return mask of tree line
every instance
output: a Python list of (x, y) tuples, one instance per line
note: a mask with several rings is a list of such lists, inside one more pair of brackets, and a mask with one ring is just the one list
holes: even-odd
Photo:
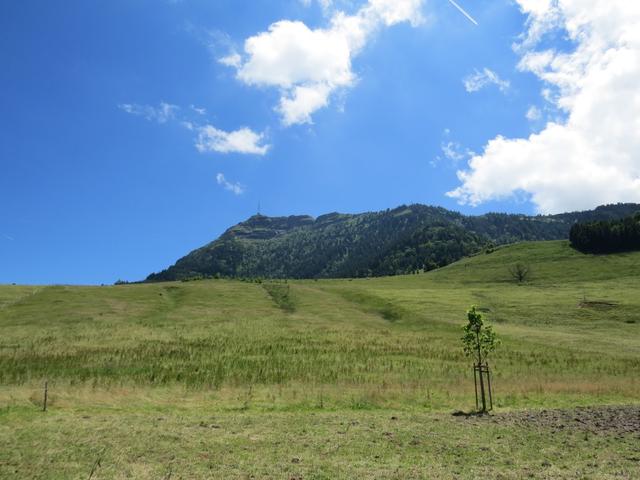
[(573, 225), (570, 231), (570, 240), (573, 247), (580, 251), (587, 253), (610, 253), (640, 250), (640, 211), (633, 215), (620, 220), (601, 221), (586, 223), (577, 223)]

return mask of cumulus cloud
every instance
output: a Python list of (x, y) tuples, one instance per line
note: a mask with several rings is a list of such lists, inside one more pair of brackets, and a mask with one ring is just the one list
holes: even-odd
[[(528, 137), (511, 139), (499, 136), (489, 141), (482, 154), (471, 157), (467, 170), (458, 172), (461, 186), (448, 194), (465, 204), (477, 205), (490, 200), (501, 199), (526, 192), (541, 214), (590, 208), (596, 205), (621, 201), (640, 201), (640, 66), (640, 3), (623, 0), (516, 0), (523, 12), (528, 15), (527, 28), (515, 50), (522, 56), (519, 69), (536, 74), (546, 85), (541, 95), (566, 114), (566, 119), (549, 122), (543, 130)], [(569, 52), (552, 49), (537, 49), (545, 35), (561, 28), (576, 47)]]
[(262, 156), (266, 154), (271, 146), (264, 144), (264, 134), (257, 133), (248, 128), (242, 128), (238, 130), (229, 132), (218, 129), (210, 125), (206, 125), (197, 128), (198, 134), (196, 142), (196, 148), (202, 153), (209, 152), (250, 154)]
[(234, 53), (218, 61), (236, 69), (238, 79), (247, 85), (278, 88), (282, 93), (277, 110), (281, 115), (283, 124), (287, 126), (312, 122), (312, 114), (329, 104), (331, 97), (337, 90), (352, 87), (358, 79), (352, 69), (352, 62), (374, 33), (381, 28), (407, 22), (415, 26), (422, 22), (421, 8), (424, 0), (370, 0), (351, 16), (339, 10), (333, 14), (326, 28), (311, 29), (301, 21), (281, 20), (271, 25), (268, 30), (246, 39), (244, 43), (244, 57)]
[(226, 179), (223, 173), (217, 173), (216, 178), (217, 184), (223, 187), (224, 189), (233, 193), (236, 195), (242, 195), (245, 191), (245, 187), (239, 183), (235, 182), (231, 182)]
[(122, 104), (118, 105), (119, 108), (127, 113), (138, 116), (141, 116), (148, 120), (157, 122), (161, 124), (168, 122), (170, 120), (174, 119), (176, 114), (179, 110), (178, 106), (162, 102), (156, 107), (147, 105), (133, 104)]
[(507, 80), (503, 80), (497, 73), (485, 67), (481, 72), (477, 70), (472, 74), (466, 77), (463, 82), (467, 92), (471, 93), (479, 91), (484, 88), (493, 85), (497, 86), (501, 92), (506, 92), (510, 87), (510, 82)]

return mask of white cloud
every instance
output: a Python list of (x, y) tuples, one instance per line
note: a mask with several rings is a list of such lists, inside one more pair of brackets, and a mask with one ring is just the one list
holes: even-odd
[(285, 125), (311, 123), (313, 113), (329, 104), (331, 96), (338, 90), (352, 87), (358, 79), (352, 69), (352, 60), (362, 49), (373, 34), (382, 27), (408, 22), (415, 26), (422, 22), (421, 8), (424, 0), (370, 0), (354, 14), (349, 16), (340, 10), (333, 14), (327, 28), (312, 29), (300, 21), (281, 20), (271, 25), (267, 31), (248, 38), (244, 44), (244, 58), (232, 54), (219, 61), (236, 68), (238, 79), (248, 85), (274, 87), (281, 90), (281, 99), (277, 108)]
[(528, 110), (526, 114), (526, 118), (530, 121), (536, 121), (541, 119), (542, 117), (542, 113), (539, 108), (535, 106), (531, 106)]
[(311, 86), (297, 86), (285, 96), (281, 97), (280, 104), (277, 110), (281, 113), (283, 124), (289, 126), (295, 124), (312, 123), (311, 114), (319, 109), (327, 106), (329, 102), (330, 88), (322, 84), (318, 84)]
[(250, 154), (262, 156), (266, 154), (271, 146), (264, 144), (264, 134), (259, 134), (248, 128), (242, 128), (236, 131), (228, 132), (218, 129), (210, 125), (206, 125), (197, 128), (198, 134), (196, 142), (196, 148), (202, 153), (209, 152)]
[[(250, 154), (263, 156), (268, 152), (270, 145), (264, 144), (265, 135), (244, 127), (234, 131), (225, 131), (208, 124), (201, 124), (201, 118), (207, 113), (205, 109), (192, 105), (187, 109), (182, 109), (178, 106), (162, 103), (157, 107), (135, 104), (121, 104), (117, 106), (127, 113), (143, 117), (148, 120), (163, 124), (174, 119), (178, 124), (187, 130), (197, 133), (195, 146), (200, 153), (210, 152)], [(179, 117), (176, 112), (183, 112)], [(193, 112), (188, 115), (189, 111)]]
[(498, 87), (500, 91), (505, 92), (510, 88), (510, 81), (501, 79), (498, 74), (487, 68), (485, 68), (481, 71), (476, 70), (473, 74), (466, 77), (463, 82), (466, 90), (468, 93), (476, 92), (491, 85), (494, 85)]
[[(522, 192), (528, 193), (539, 212), (546, 213), (591, 208), (596, 205), (621, 201), (640, 201), (640, 64), (640, 3), (626, 0), (516, 0), (523, 12), (529, 15), (527, 29), (517, 50), (522, 56), (519, 68), (533, 73), (547, 84), (541, 95), (566, 113), (566, 120), (549, 122), (543, 130), (526, 138), (509, 139), (499, 136), (488, 142), (483, 153), (472, 158), (466, 171), (457, 172), (462, 185), (448, 194), (463, 203), (475, 205), (491, 200), (506, 198)], [(549, 49), (541, 51), (534, 50), (546, 33), (554, 31), (560, 24), (576, 47), (573, 51), (565, 52)]]
[(468, 156), (468, 152), (457, 142), (452, 141), (442, 142), (441, 147), (444, 157), (456, 163)]
[(448, 128), (443, 131), (443, 139), (441, 142), (441, 148), (442, 156), (438, 156), (429, 163), (434, 167), (435, 167), (442, 162), (443, 158), (447, 160), (447, 165), (455, 167), (463, 160), (471, 157), (476, 154), (457, 141), (451, 139), (451, 132)]
[(207, 114), (207, 113), (206, 109), (201, 107), (197, 107), (194, 105), (190, 105), (191, 110), (198, 114), (203, 116)]
[(228, 55), (218, 59), (219, 63), (223, 64), (223, 65), (236, 68), (240, 68), (240, 67), (242, 63), (242, 57), (237, 53), (232, 53)]
[(131, 104), (123, 104), (117, 105), (120, 109), (130, 114), (143, 117), (148, 120), (157, 122), (163, 124), (170, 120), (174, 119), (176, 114), (179, 110), (178, 106), (162, 102), (156, 107), (147, 105)]
[(297, 85), (316, 84), (343, 86), (351, 84), (354, 77), (351, 71), (351, 51), (347, 39), (342, 35), (337, 35), (331, 30), (311, 30), (304, 23), (297, 21), (280, 21), (270, 26), (269, 31), (248, 39), (245, 44), (245, 50), (249, 58), (238, 71), (238, 78), (249, 85), (259, 85), (276, 86), (289, 89)]
[(516, 51), (523, 51), (534, 47), (542, 38), (547, 33), (554, 30), (562, 29), (564, 24), (561, 11), (558, 5), (558, 0), (516, 0), (519, 5), (522, 12), (528, 15), (527, 25), (527, 29), (520, 37), (521, 42), (513, 46)]
[[(331, 8), (333, 4), (333, 0), (317, 0), (321, 7), (322, 7), (323, 11), (327, 11)], [(313, 0), (300, 0), (302, 4), (308, 7), (309, 6), (313, 3)]]
[(228, 181), (222, 173), (217, 173), (216, 178), (217, 184), (221, 186), (225, 189), (237, 195), (242, 195), (245, 191), (245, 187), (239, 183), (233, 182)]

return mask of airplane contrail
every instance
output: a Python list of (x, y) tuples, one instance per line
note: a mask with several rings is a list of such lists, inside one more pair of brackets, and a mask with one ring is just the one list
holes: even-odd
[(478, 22), (457, 3), (453, 0), (449, 0), (450, 3), (454, 6), (468, 19), (474, 24), (477, 26), (479, 25)]

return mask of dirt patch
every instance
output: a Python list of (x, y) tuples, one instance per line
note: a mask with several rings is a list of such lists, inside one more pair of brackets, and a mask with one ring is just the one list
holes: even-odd
[(479, 423), (485, 422), (517, 426), (525, 428), (545, 428), (553, 431), (570, 430), (588, 431), (594, 434), (609, 434), (613, 435), (636, 434), (640, 439), (640, 406), (608, 406), (604, 407), (580, 407), (568, 410), (549, 410), (514, 412), (480, 416), (462, 416), (460, 421)]

